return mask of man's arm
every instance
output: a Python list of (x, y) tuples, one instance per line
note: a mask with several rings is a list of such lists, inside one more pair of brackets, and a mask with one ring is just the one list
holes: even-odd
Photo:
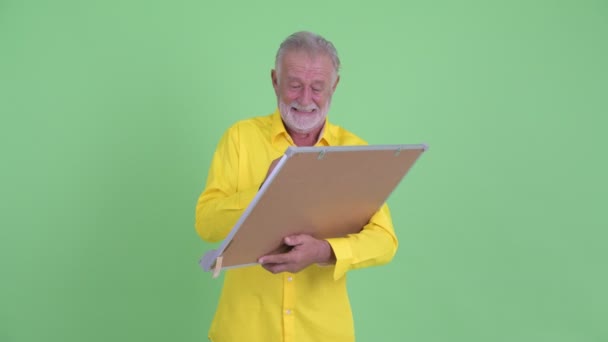
[(351, 234), (343, 238), (335, 238), (326, 240), (329, 242), (336, 257), (334, 279), (338, 279), (345, 275), (348, 270), (385, 264), (391, 261), (397, 251), (398, 245), (398, 240), (395, 234), (388, 206), (384, 204), (379, 211), (375, 213), (362, 231), (356, 234)]
[(316, 239), (308, 235), (297, 235), (286, 237), (283, 242), (292, 248), (289, 252), (281, 254), (263, 256), (259, 261), (265, 269), (273, 273), (288, 272), (296, 273), (314, 263), (325, 265), (335, 264), (334, 279), (339, 279), (350, 269), (366, 267), (388, 263), (393, 257), (399, 245), (394, 231), (388, 207), (386, 203), (371, 219), (369, 223), (358, 234), (351, 234), (345, 237), (322, 240)]
[(225, 238), (256, 194), (259, 186), (254, 186), (249, 189), (237, 189), (239, 170), (239, 143), (238, 126), (233, 126), (222, 137), (214, 154), (210, 168), (205, 189), (199, 197), (196, 208), (195, 225), (197, 233), (205, 240), (211, 242), (218, 242)]

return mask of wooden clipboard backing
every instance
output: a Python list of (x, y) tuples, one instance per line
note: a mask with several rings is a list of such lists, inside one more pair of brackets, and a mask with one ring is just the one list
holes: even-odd
[[(340, 237), (359, 232), (377, 210), (382, 206), (422, 153), (427, 149), (427, 145), (368, 145), (363, 146), (307, 147), (290, 147), (282, 158), (230, 233), (217, 250), (208, 251), (199, 264), (207, 271), (215, 270), (245, 266), (257, 263), (258, 257), (283, 250), (282, 240), (285, 236), (303, 233), (319, 238)], [(220, 256), (221, 263), (216, 265)]]

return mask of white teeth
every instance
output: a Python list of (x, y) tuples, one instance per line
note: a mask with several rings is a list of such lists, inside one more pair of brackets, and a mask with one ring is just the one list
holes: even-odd
[(291, 110), (303, 113), (315, 113), (318, 109), (316, 106), (312, 105), (310, 106), (305, 107), (295, 106), (291, 106)]

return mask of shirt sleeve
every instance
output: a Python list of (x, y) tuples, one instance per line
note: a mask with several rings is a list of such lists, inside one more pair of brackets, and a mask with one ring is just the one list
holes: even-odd
[(203, 240), (210, 242), (218, 242), (225, 238), (236, 223), (248, 205), (254, 199), (259, 187), (254, 187), (250, 189), (237, 189), (239, 170), (239, 143), (238, 126), (233, 126), (221, 138), (212, 160), (205, 188), (199, 198), (196, 206), (195, 223), (196, 230)]
[(398, 246), (398, 241), (395, 234), (388, 206), (384, 204), (379, 211), (374, 214), (367, 225), (364, 226), (361, 232), (340, 238), (333, 238), (327, 239), (333, 249), (336, 259), (334, 274), (334, 279), (337, 280), (344, 276), (348, 270), (353, 269), (385, 264), (391, 260), (395, 254)]

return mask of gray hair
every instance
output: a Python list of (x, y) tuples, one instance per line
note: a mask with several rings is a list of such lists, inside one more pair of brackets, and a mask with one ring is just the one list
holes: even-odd
[(336, 50), (333, 44), (320, 35), (306, 31), (301, 31), (293, 34), (286, 38), (281, 44), (275, 58), (275, 68), (278, 72), (280, 61), (284, 54), (289, 51), (304, 51), (314, 56), (321, 55), (327, 55), (333, 63), (335, 74), (337, 77), (340, 67), (340, 61)]

